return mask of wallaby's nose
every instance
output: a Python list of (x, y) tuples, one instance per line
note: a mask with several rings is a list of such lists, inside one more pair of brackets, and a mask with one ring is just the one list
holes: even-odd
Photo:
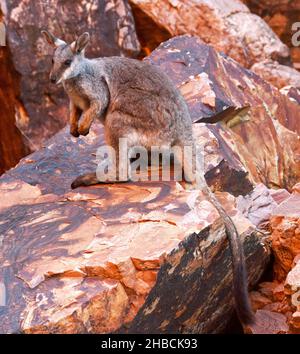
[(56, 77), (52, 76), (50, 78), (51, 83), (55, 84), (57, 80)]

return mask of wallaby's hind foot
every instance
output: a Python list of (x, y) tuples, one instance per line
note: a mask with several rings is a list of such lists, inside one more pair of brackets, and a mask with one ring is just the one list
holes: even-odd
[(93, 173), (89, 173), (82, 175), (78, 177), (72, 182), (71, 187), (73, 189), (75, 189), (81, 186), (88, 186), (98, 184), (100, 183), (97, 177), (95, 172)]
[(106, 184), (121, 183), (125, 183), (130, 181), (130, 179), (118, 181), (119, 180), (109, 181), (99, 181), (99, 180), (96, 175), (96, 173), (88, 173), (78, 177), (72, 182), (71, 187), (73, 189), (75, 189), (82, 186), (89, 186), (99, 184)]

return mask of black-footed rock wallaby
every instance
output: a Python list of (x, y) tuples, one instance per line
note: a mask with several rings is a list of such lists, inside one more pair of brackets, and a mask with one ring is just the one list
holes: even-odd
[[(242, 245), (235, 225), (208, 186), (205, 180), (203, 171), (195, 171), (196, 151), (193, 135), (192, 122), (185, 100), (172, 82), (160, 69), (145, 62), (121, 57), (106, 57), (94, 59), (85, 58), (84, 52), (90, 38), (89, 34), (85, 33), (80, 36), (73, 43), (68, 44), (47, 31), (42, 31), (48, 43), (56, 48), (53, 58), (53, 64), (50, 76), (51, 82), (55, 84), (62, 83), (70, 99), (70, 131), (73, 136), (87, 135), (94, 119), (99, 119), (104, 126), (106, 143), (118, 151), (120, 138), (127, 138), (128, 147), (135, 146), (142, 146), (149, 150), (153, 146), (178, 146), (183, 148), (187, 146), (192, 147), (192, 163), (184, 160), (184, 172), (185, 178), (190, 184), (195, 184), (195, 174), (197, 181), (197, 185), (205, 194), (216, 208), (225, 225), (230, 244), (233, 262), (233, 286), (237, 312), (242, 324), (249, 324), (255, 322), (249, 299), (246, 269)], [(96, 173), (94, 172), (78, 177), (72, 184), (72, 188), (91, 185), (99, 183)], [(118, 155), (116, 163), (118, 167)]]

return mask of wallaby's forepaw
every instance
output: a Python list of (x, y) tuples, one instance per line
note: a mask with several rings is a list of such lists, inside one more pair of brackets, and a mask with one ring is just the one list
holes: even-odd
[(88, 186), (98, 184), (99, 182), (97, 178), (96, 173), (87, 173), (87, 174), (79, 176), (72, 182), (71, 187), (73, 189), (75, 189), (81, 186)]
[(83, 126), (79, 126), (78, 131), (79, 134), (83, 136), (85, 136), (89, 134), (89, 128), (87, 128)]
[(184, 181), (180, 183), (183, 188), (188, 191), (191, 191), (199, 189), (199, 186), (195, 183), (189, 183), (185, 181)]
[(78, 131), (77, 127), (75, 128), (71, 128), (70, 130), (70, 134), (75, 137), (79, 137), (80, 135)]

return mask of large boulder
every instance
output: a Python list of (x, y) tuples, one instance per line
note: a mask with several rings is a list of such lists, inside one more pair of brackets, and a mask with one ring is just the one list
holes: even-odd
[[(77, 139), (70, 137), (67, 128), (51, 139), (46, 147), (22, 160), (18, 167), (3, 175), (0, 181), (1, 204), (0, 215), (1, 250), (0, 255), (0, 332), (51, 333), (109, 333), (113, 331), (170, 333), (175, 332), (209, 333), (222, 331), (230, 319), (233, 309), (231, 258), (225, 231), (216, 211), (198, 191), (186, 191), (174, 182), (142, 182), (84, 188), (71, 192), (69, 185), (78, 174), (95, 168), (95, 152), (103, 140), (103, 129), (96, 126), (88, 137)], [(218, 197), (236, 224), (244, 243), (251, 285), (258, 281), (268, 262), (269, 250), (255, 230), (255, 226), (236, 209), (234, 197), (227, 193), (218, 193)]]
[[(289, 48), (284, 44), (280, 40), (264, 20), (254, 14), (239, 0), (194, 0), (190, 1), (178, 0), (163, 0), (159, 1), (143, 0), (129, 0), (132, 7), (139, 38), (141, 42), (144, 54), (148, 54), (163, 41), (175, 36), (186, 34), (197, 35), (207, 44), (211, 45), (217, 50), (225, 53), (247, 68), (251, 68), (254, 64), (269, 61), (275, 61), (274, 65), (286, 64), (291, 65)], [(296, 79), (290, 79), (291, 75), (300, 80), (300, 74), (292, 68), (287, 68), (283, 65), (276, 70), (269, 70), (265, 73), (262, 69), (257, 73), (280, 89), (287, 85), (292, 85)], [(291, 80), (282, 85), (280, 74), (285, 71), (285, 80)]]
[[(12, 70), (12, 82), (8, 89), (14, 91), (15, 98), (10, 95), (6, 98), (6, 105), (15, 115), (16, 124), (23, 133), (24, 141), (32, 150), (39, 149), (46, 140), (65, 126), (68, 118), (68, 109), (66, 96), (62, 88), (50, 84), (48, 76), (51, 66), (51, 57), (53, 50), (43, 39), (40, 33), (42, 29), (48, 29), (67, 41), (71, 42), (78, 35), (85, 31), (89, 31), (91, 35), (91, 44), (86, 54), (93, 57), (118, 55), (135, 56), (139, 53), (140, 46), (136, 34), (131, 10), (126, 0), (111, 1), (111, 0), (87, 2), (82, 0), (70, 1), (57, 0), (53, 1), (37, 1), (13, 0), (11, 1), (1, 1), (1, 8), (4, 15), (4, 21), (6, 25), (7, 41), (7, 51), (10, 55), (9, 59)], [(4, 80), (9, 66), (0, 65), (0, 81)], [(14, 160), (18, 160), (19, 154), (15, 154)], [(10, 118), (12, 125), (14, 120)], [(4, 124), (2, 119), (0, 125)]]
[(268, 60), (270, 61), (265, 61), (254, 64), (251, 68), (251, 70), (279, 89), (281, 89), (287, 86), (291, 86), (295, 88), (300, 88), (300, 73), (293, 68), (285, 65), (280, 64), (276, 61)]
[(277, 0), (242, 0), (250, 8), (253, 13), (257, 14), (263, 18), (280, 38), (284, 43), (290, 47), (292, 59), (293, 59), (295, 68), (300, 69), (300, 46), (293, 46), (292, 39), (295, 32), (293, 29), (293, 23), (299, 22), (300, 14), (300, 5), (299, 1)]

